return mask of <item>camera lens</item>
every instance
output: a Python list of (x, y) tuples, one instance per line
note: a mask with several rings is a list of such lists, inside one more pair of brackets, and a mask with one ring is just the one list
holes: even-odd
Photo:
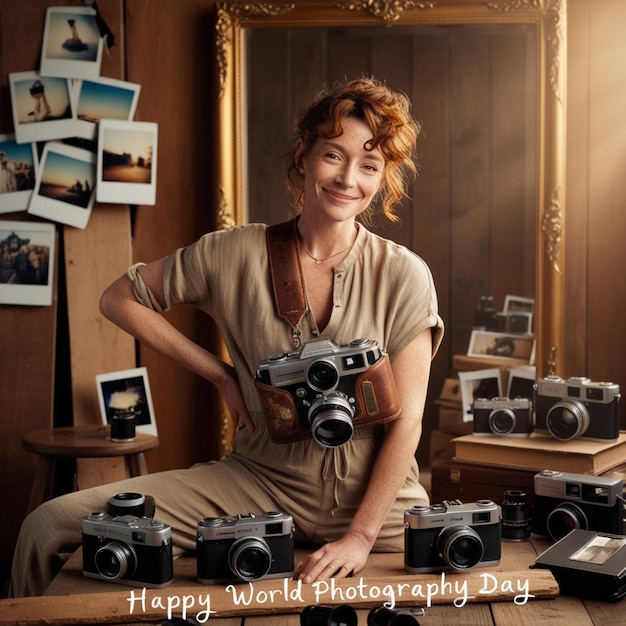
[(513, 431), (516, 423), (516, 417), (514, 412), (509, 409), (496, 409), (489, 414), (489, 425), (492, 432), (499, 434), (507, 434)]
[(145, 496), (141, 494), (132, 492), (126, 493), (119, 493), (111, 497), (109, 504), (110, 513), (114, 516), (131, 515), (138, 517), (142, 517), (144, 514)]
[(358, 619), (355, 611), (350, 605), (338, 605), (334, 606), (322, 605), (313, 605), (305, 607), (300, 616), (300, 622), (301, 626), (358, 626)]
[(552, 406), (547, 415), (546, 420), (546, 429), (556, 438), (562, 440), (569, 440), (580, 436), (585, 433), (589, 425), (589, 415), (585, 406), (581, 403), (577, 401), (561, 401)]
[(327, 391), (335, 388), (339, 380), (339, 375), (335, 366), (331, 361), (320, 360), (312, 363), (308, 368), (306, 374), (306, 379), (309, 385), (316, 391)]
[(134, 572), (136, 564), (135, 553), (129, 545), (116, 542), (111, 542), (96, 551), (94, 558), (94, 563), (99, 574), (108, 579), (115, 580), (127, 576), (131, 576)]
[(508, 490), (504, 492), (504, 497), (502, 505), (502, 539), (512, 541), (522, 541), (530, 538), (531, 530), (531, 520), (530, 509), (526, 502), (526, 492), (519, 490)]
[(588, 530), (588, 520), (583, 510), (575, 504), (566, 502), (560, 504), (548, 515), (546, 523), (548, 532), (551, 538), (556, 542), (574, 530), (580, 529), (584, 530)]
[(473, 567), (481, 561), (484, 553), (484, 547), (481, 538), (475, 530), (468, 526), (461, 525), (445, 528), (439, 535), (437, 541), (439, 554), (448, 565), (456, 569), (468, 569)]
[(244, 538), (235, 541), (231, 546), (229, 552), (229, 565), (233, 574), (242, 580), (247, 581), (251, 581), (259, 579), (266, 575), (271, 568), (272, 560), (271, 550), (265, 541), (259, 538)]
[(367, 620), (367, 626), (419, 626), (418, 621), (411, 615), (383, 607), (379, 607), (369, 612)]
[(336, 447), (342, 445), (352, 438), (353, 430), (352, 418), (354, 414), (354, 409), (348, 400), (342, 395), (334, 393), (318, 399), (312, 404), (309, 410), (309, 421), (313, 436), (317, 442), (326, 447)]

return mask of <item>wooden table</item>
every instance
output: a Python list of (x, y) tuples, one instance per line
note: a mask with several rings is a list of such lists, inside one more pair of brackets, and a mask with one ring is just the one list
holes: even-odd
[[(540, 577), (530, 585), (544, 588), (543, 599), (523, 599), (524, 593), (514, 589), (510, 594), (499, 589), (498, 593), (471, 598), (462, 606), (453, 606), (452, 597), (463, 598), (454, 591), (447, 601), (443, 594), (433, 593), (432, 605), (428, 607), (424, 601), (410, 601), (402, 610), (422, 605), (425, 614), (415, 616), (421, 626), (506, 626), (542, 624), (573, 626), (613, 626), (624, 622), (624, 605), (599, 602), (564, 596), (556, 596), (558, 588), (550, 573), (545, 570), (529, 570), (537, 555), (550, 545), (547, 541), (535, 538), (528, 542), (503, 542), (501, 565), (487, 568), (476, 568), (465, 574), (446, 574), (445, 583), (460, 584), (464, 577), (482, 581), (479, 586), (490, 585), (496, 579), (499, 586), (516, 585), (518, 579), (522, 584), (525, 578)], [(193, 598), (196, 605), (188, 610), (187, 618), (193, 617), (204, 608), (197, 599), (208, 593), (212, 599), (225, 593), (224, 587), (201, 586), (196, 580), (195, 558), (192, 554), (175, 561), (175, 578), (171, 586), (163, 590), (147, 590), (147, 599), (160, 597), (164, 608), (157, 608), (152, 615), (140, 611), (141, 589), (84, 578), (82, 574), (82, 556), (80, 548), (70, 559), (41, 598), (10, 600), (0, 600), (0, 624), (37, 624), (37, 616), (45, 615), (47, 624), (91, 623), (104, 624), (157, 624), (167, 618), (167, 598)], [(261, 626), (299, 626), (299, 611), (305, 606), (293, 601), (285, 614), (279, 599), (273, 604), (267, 601), (262, 608), (265, 614), (250, 614), (251, 609), (244, 607), (241, 615), (224, 617), (212, 616), (205, 622), (211, 626)], [(380, 588), (387, 582), (416, 581), (403, 570), (403, 554), (372, 554), (364, 571), (343, 583), (354, 594), (360, 581)], [(369, 611), (385, 600), (370, 600), (366, 602), (346, 601), (357, 609), (360, 625), (366, 624)], [(253, 585), (255, 593), (269, 589), (281, 589), (283, 581), (259, 581)], [(78, 611), (84, 619), (77, 621), (62, 617), (64, 606), (70, 613)], [(442, 583), (440, 574), (425, 577), (432, 583)], [(131, 597), (135, 599), (133, 615), (129, 611)], [(267, 614), (267, 611), (281, 611), (281, 614)], [(514, 600), (515, 594), (519, 596), (517, 605)], [(469, 589), (475, 589), (476, 585), (470, 584)], [(182, 616), (179, 610), (174, 616)]]

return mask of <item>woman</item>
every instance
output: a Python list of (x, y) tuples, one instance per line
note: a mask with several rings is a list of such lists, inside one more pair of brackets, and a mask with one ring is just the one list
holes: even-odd
[[(444, 333), (430, 272), (422, 260), (405, 248), (370, 233), (361, 223), (379, 203), (384, 213), (393, 219), (393, 206), (402, 198), (404, 177), (416, 169), (411, 159), (419, 127), (411, 116), (409, 99), (374, 80), (363, 78), (337, 85), (317, 97), (303, 115), (289, 166), (290, 187), (295, 194), (298, 215), (291, 230), (305, 293), (306, 313), (295, 330), (277, 315), (272, 292), (265, 225), (253, 224), (211, 234), (163, 259), (134, 267), (105, 291), (100, 305), (103, 314), (145, 344), (216, 384), (238, 424), (231, 456), (221, 461), (143, 477), (61, 497), (43, 505), (25, 520), (17, 549), (13, 573), (14, 594), (40, 593), (49, 579), (53, 555), (75, 548), (80, 540), (80, 518), (89, 511), (102, 509), (110, 495), (123, 491), (134, 491), (155, 496), (158, 520), (171, 526), (176, 550), (194, 549), (197, 521), (207, 516), (279, 510), (293, 515), (297, 538), (320, 545), (295, 569), (294, 575), (306, 583), (360, 572), (371, 551), (403, 551), (403, 511), (414, 504), (427, 503), (427, 494), (419, 482), (415, 453), (419, 440), (431, 360)], [(387, 424), (355, 428), (353, 437), (342, 446), (327, 448), (310, 439), (286, 444), (272, 442), (252, 379), (259, 363), (271, 355), (291, 351), (318, 337), (328, 337), (341, 346), (359, 337), (376, 341), (389, 354), (401, 409), (399, 416)], [(175, 330), (159, 312), (183, 301), (203, 309), (218, 323), (234, 365), (228, 365)], [(47, 534), (36, 528), (44, 518)]]

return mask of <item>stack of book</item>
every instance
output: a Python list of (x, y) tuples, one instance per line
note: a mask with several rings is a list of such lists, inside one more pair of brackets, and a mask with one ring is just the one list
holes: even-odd
[(551, 436), (534, 433), (528, 438), (464, 435), (453, 439), (455, 461), (474, 463), (486, 466), (497, 466), (515, 469), (529, 470), (538, 472), (547, 469), (564, 472), (595, 475), (605, 474), (626, 463), (626, 432), (620, 432), (617, 441), (600, 442), (575, 439), (570, 441), (557, 440)]

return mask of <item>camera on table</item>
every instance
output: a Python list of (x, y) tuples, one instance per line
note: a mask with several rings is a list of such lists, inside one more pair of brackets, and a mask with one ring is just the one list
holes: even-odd
[(545, 470), (534, 477), (534, 489), (535, 493), (533, 523), (532, 529), (534, 533), (550, 537), (556, 542), (574, 529), (589, 530), (622, 534), (624, 529), (623, 483), (622, 479), (561, 472), (549, 470)]
[(532, 415), (532, 402), (527, 398), (517, 398), (511, 399), (504, 397), (497, 397), (492, 399), (480, 398), (475, 399), (472, 406), (473, 414), (473, 433), (480, 436), (489, 435), (494, 435), (516, 437), (529, 437), (533, 430)]
[(272, 440), (279, 443), (308, 439), (312, 435), (317, 442), (326, 447), (341, 446), (351, 439), (355, 427), (381, 423), (394, 419), (401, 411), (388, 355), (373, 341), (360, 338), (342, 346), (326, 338), (306, 343), (301, 351), (271, 356), (259, 364), (255, 383)]
[(128, 515), (114, 517), (104, 512), (93, 512), (82, 518), (83, 573), (85, 577), (106, 580), (136, 586), (155, 588), (163, 588), (170, 584), (173, 579), (173, 561), (171, 527), (146, 517), (139, 517)]
[(490, 566), (499, 564), (501, 556), (501, 507), (490, 500), (479, 500), (473, 503), (464, 504), (460, 500), (446, 501), (441, 504), (426, 506), (415, 506), (405, 511), (404, 515), (405, 533), (405, 569), (412, 573), (429, 573), (446, 571), (465, 570), (478, 566)]
[(535, 385), (534, 401), (535, 411), (535, 431), (543, 433), (548, 433), (557, 439), (568, 440), (577, 438), (587, 440), (616, 441), (619, 435), (620, 409), (620, 385), (608, 382), (594, 382), (584, 377), (576, 377), (565, 379), (552, 375), (537, 381)]
[(206, 517), (197, 524), (197, 580), (205, 585), (236, 580), (253, 581), (263, 578), (283, 578), (292, 575), (294, 570), (294, 526), (292, 516), (279, 512), (270, 511), (261, 516), (252, 514), (221, 517)]

